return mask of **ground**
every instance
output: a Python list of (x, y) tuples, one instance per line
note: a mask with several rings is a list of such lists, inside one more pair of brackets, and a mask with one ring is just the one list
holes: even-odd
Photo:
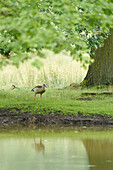
[(65, 88), (61, 89), (59, 88), (53, 89), (48, 87), (41, 100), (40, 99), (38, 95), (37, 96), (36, 100), (34, 102), (33, 96), (34, 94), (32, 93), (30, 88), (23, 88), (19, 87), (18, 89), (13, 89), (13, 90), (9, 88), (1, 89), (0, 92), (0, 124), (67, 124), (74, 125), (78, 124), (82, 125), (91, 124), (113, 124), (113, 102), (112, 98), (113, 98), (112, 90), (108, 87), (95, 87), (87, 89), (88, 88), (83, 88), (80, 86), (72, 86)]
[(49, 125), (53, 124), (60, 125), (94, 125), (113, 125), (113, 118), (110, 117), (106, 115), (102, 116), (101, 114), (92, 114), (89, 116), (83, 116), (83, 114), (82, 113), (78, 113), (76, 116), (72, 115), (62, 115), (53, 113), (42, 115), (44, 114), (38, 114), (20, 113), (16, 114), (9, 112), (12, 110), (6, 109), (0, 111), (0, 124), (21, 124), (26, 125), (30, 124), (45, 125)]

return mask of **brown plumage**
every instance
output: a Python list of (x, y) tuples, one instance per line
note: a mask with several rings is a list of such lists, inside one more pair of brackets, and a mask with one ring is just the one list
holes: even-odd
[(42, 98), (42, 94), (45, 92), (46, 84), (44, 84), (41, 86), (39, 85), (34, 87), (31, 91), (33, 91), (35, 93), (34, 97), (34, 101), (35, 99), (36, 94), (40, 94), (40, 100)]

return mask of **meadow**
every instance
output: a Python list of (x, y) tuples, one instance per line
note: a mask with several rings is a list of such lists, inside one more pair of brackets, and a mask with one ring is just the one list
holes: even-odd
[(89, 89), (73, 88), (75, 89), (65, 88), (47, 88), (45, 93), (43, 95), (41, 101), (39, 95), (37, 95), (35, 101), (34, 98), (34, 94), (31, 90), (31, 88), (25, 87), (27, 88), (21, 88), (12, 90), (10, 89), (0, 90), (0, 110), (9, 109), (10, 109), (10, 112), (19, 113), (41, 114), (52, 114), (57, 113), (63, 115), (77, 115), (78, 113), (79, 112), (84, 114), (82, 115), (86, 115), (90, 116), (90, 114), (100, 114), (104, 115), (106, 114), (113, 117), (113, 95), (93, 95), (95, 96), (89, 95), (88, 96), (82, 95), (86, 92), (90, 92), (95, 91), (99, 93), (103, 91), (108, 91), (108, 89), (92, 89), (94, 88)]
[[(27, 61), (20, 64), (19, 68), (9, 65), (0, 70), (0, 110), (7, 109), (11, 109), (11, 111), (18, 113), (18, 110), (22, 112), (27, 112), (33, 114), (33, 113), (37, 114), (41, 113), (45, 114), (54, 113), (58, 113), (66, 115), (77, 115), (79, 111), (85, 115), (96, 114), (100, 114), (104, 115), (106, 114), (113, 117), (113, 95), (100, 95), (98, 94), (93, 96), (89, 94), (88, 96), (82, 95), (85, 93), (94, 92), (98, 93), (105, 92), (111, 92), (113, 88), (103, 87), (104, 88), (99, 87), (83, 88), (79, 85), (84, 78), (87, 72), (88, 71), (81, 67), (80, 63), (73, 60), (70, 56), (62, 54), (56, 55), (55, 54), (53, 58), (53, 53), (48, 53), (46, 59), (41, 59), (44, 65), (39, 69), (31, 65), (31, 61)], [(42, 101), (37, 94), (35, 101), (33, 97), (34, 95), (31, 89), (38, 84), (41, 84), (46, 82), (47, 86), (46, 92), (43, 94)], [(16, 85), (18, 88), (12, 90), (11, 88), (12, 84)], [(72, 83), (78, 84), (78, 86), (74, 87), (69, 86)]]
[[(71, 59), (73, 58), (66, 54), (56, 54), (56, 55), (51, 52), (46, 51), (46, 59), (40, 58), (39, 59), (43, 64), (40, 69), (35, 68), (37, 67), (32, 66), (32, 60), (30, 60), (20, 64), (18, 69), (16, 66), (9, 65), (0, 70), (0, 88), (8, 87), (8, 88), (13, 84), (20, 87), (27, 87), (36, 86), (37, 84), (41, 84), (46, 83), (48, 87), (63, 87), (68, 86), (72, 83), (80, 83), (84, 78), (86, 74), (86, 72), (88, 71), (81, 67), (81, 64), (75, 60)], [(36, 57), (34, 56), (33, 56), (34, 58)]]

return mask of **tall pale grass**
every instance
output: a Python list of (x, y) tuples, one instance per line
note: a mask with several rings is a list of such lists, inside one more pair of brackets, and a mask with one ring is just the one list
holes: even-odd
[(70, 57), (69, 55), (61, 54), (56, 55), (51, 52), (48, 52), (47, 54), (47, 58), (45, 59), (40, 59), (42, 60), (44, 65), (39, 69), (31, 65), (31, 61), (27, 61), (23, 63), (20, 64), (19, 68), (14, 67), (16, 66), (8, 65), (1, 70), (0, 71), (0, 86), (1, 88), (10, 86), (13, 84), (20, 87), (29, 87), (34, 86), (38, 84), (46, 83), (49, 87), (63, 87), (68, 85), (71, 83), (79, 83), (82, 81), (86, 74), (87, 70), (83, 70), (85, 69), (81, 67), (79, 62), (77, 62)]

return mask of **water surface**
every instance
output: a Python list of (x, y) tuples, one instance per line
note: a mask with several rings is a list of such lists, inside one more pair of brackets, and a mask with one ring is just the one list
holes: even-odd
[(62, 127), (58, 128), (48, 127), (30, 127), (32, 128), (24, 127), (26, 128), (20, 127), (6, 127), (1, 126), (0, 129), (0, 170), (22, 170), (20, 169), (29, 170), (86, 170), (92, 169), (103, 170), (113, 170), (113, 132), (112, 128), (105, 129), (97, 128), (71, 127)]

